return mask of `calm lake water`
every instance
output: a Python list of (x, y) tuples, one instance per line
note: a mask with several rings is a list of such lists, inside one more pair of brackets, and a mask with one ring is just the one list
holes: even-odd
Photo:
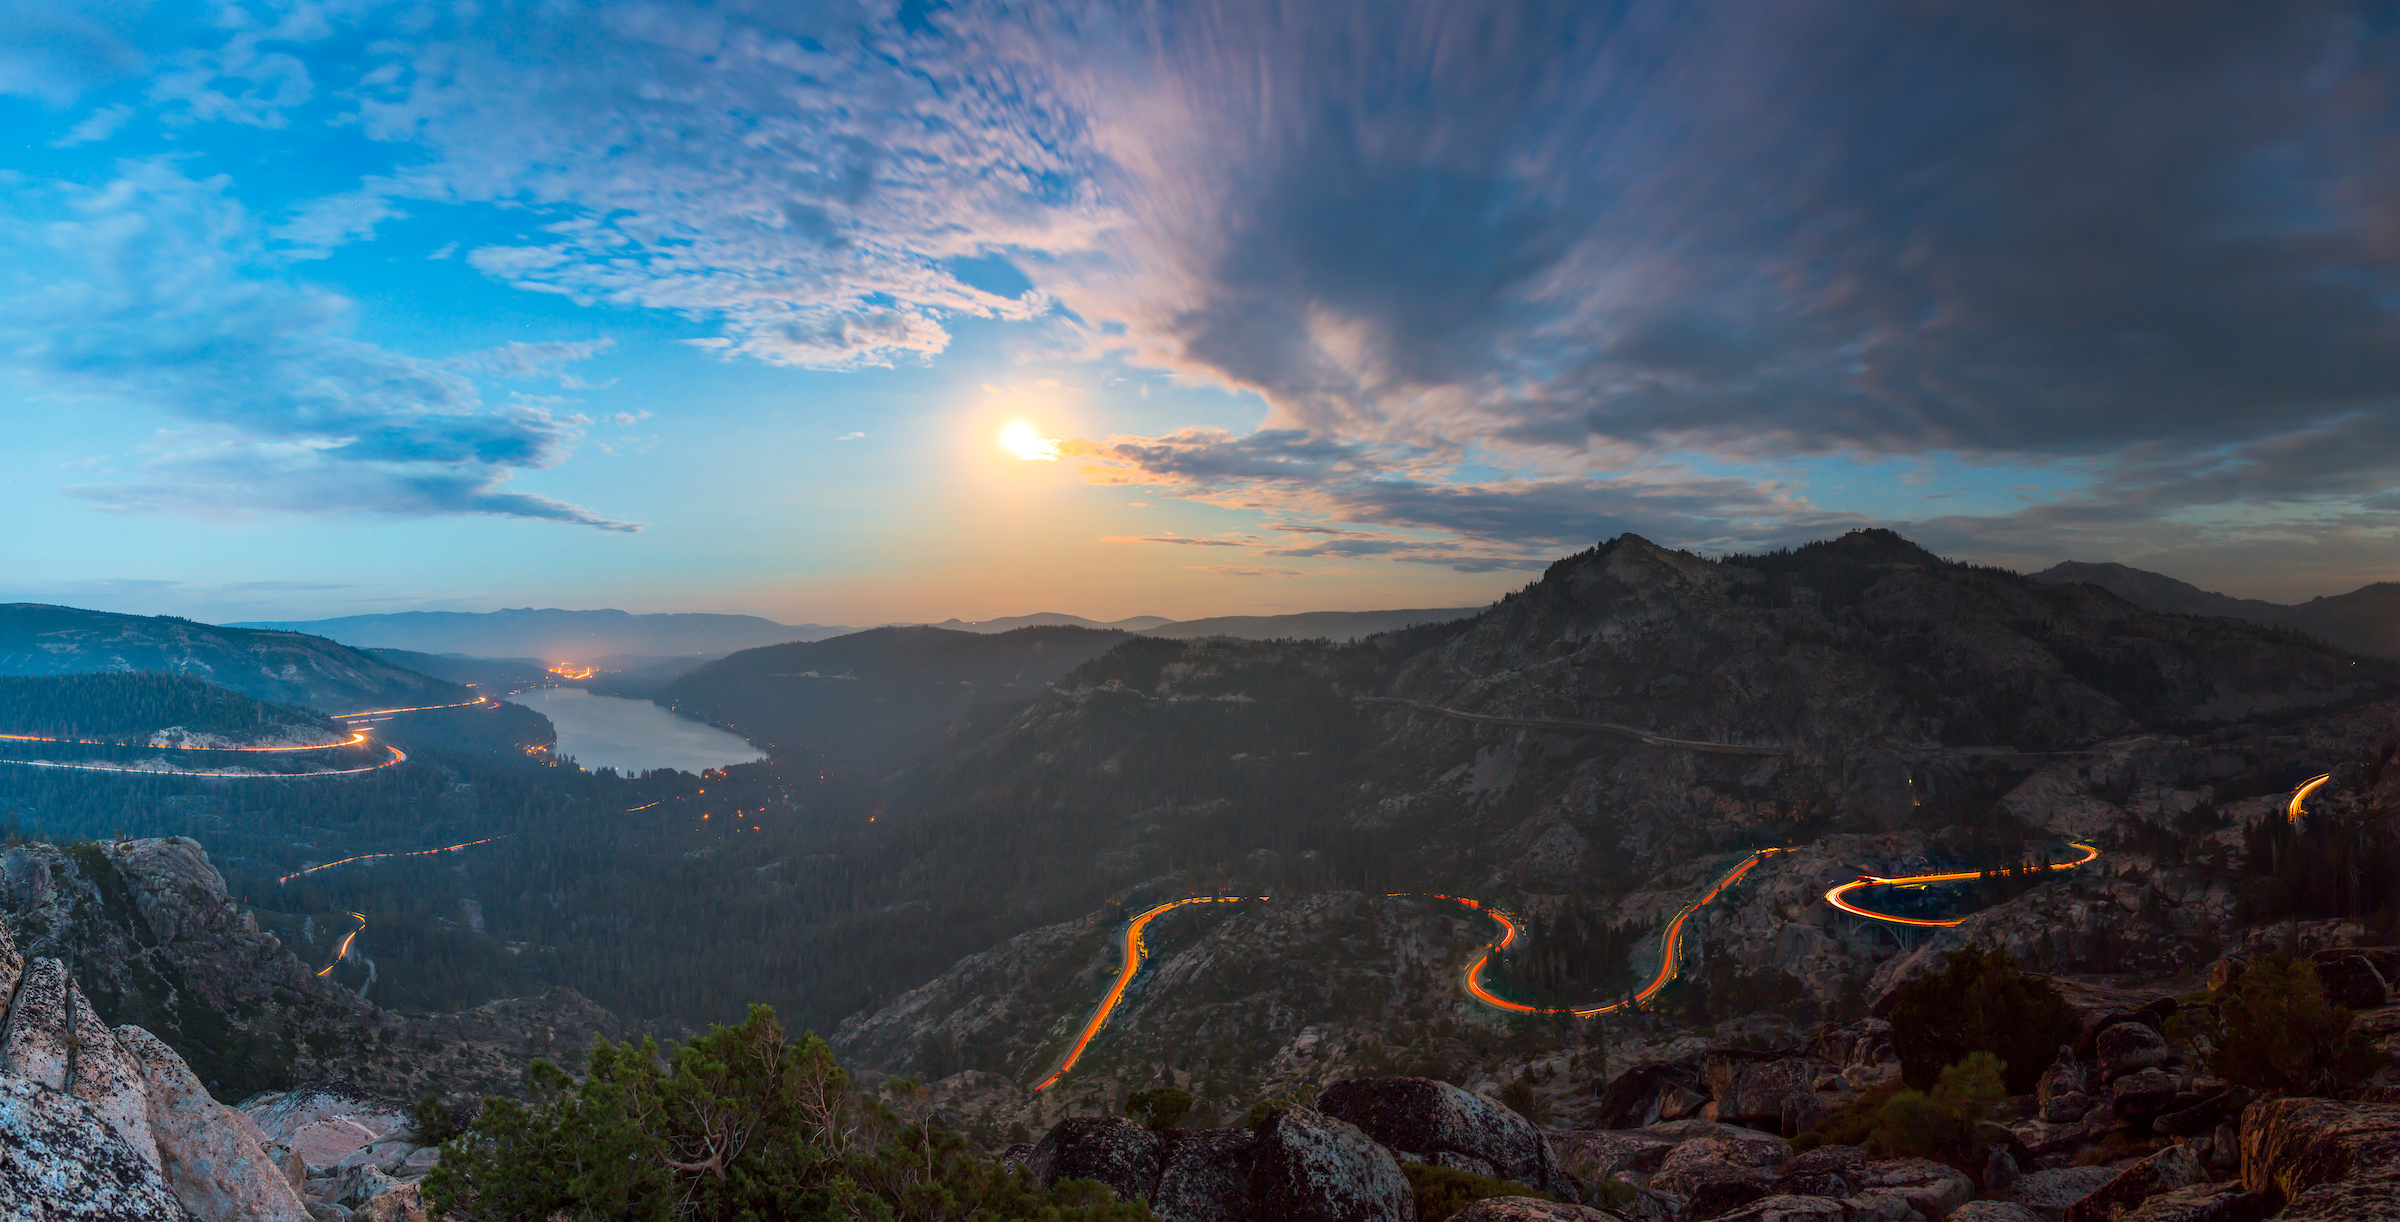
[(559, 755), (571, 756), (586, 769), (613, 767), (626, 774), (665, 767), (693, 772), (763, 759), (764, 754), (740, 737), (645, 701), (591, 694), (580, 688), (559, 687), (523, 693), (506, 698), (546, 715), (557, 729)]

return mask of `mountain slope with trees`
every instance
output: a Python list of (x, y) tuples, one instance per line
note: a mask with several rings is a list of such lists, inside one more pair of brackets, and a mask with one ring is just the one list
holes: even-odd
[(0, 606), (0, 675), (52, 675), (97, 672), (153, 672), (190, 676), (268, 702), (305, 706), (331, 714), (472, 700), (475, 694), (457, 684), (412, 671), (320, 637), (298, 633), (211, 626), (172, 616), (138, 616), (21, 602)]
[(2323, 596), (2298, 604), (2279, 604), (2263, 600), (2238, 598), (2199, 588), (2177, 579), (2115, 563), (2090, 563), (2069, 561), (2032, 575), (2033, 580), (2054, 584), (2085, 583), (2097, 586), (2148, 610), (2176, 614), (2224, 617), (2297, 630), (2366, 656), (2400, 660), (2400, 582), (2376, 582), (2344, 594)]

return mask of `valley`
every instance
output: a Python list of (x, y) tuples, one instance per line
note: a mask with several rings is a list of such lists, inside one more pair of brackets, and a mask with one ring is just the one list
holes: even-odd
[[(1706, 560), (1627, 536), (1568, 558), (1488, 610), (1353, 640), (1178, 639), (1059, 624), (985, 633), (902, 627), (734, 652), (663, 681), (643, 717), (701, 717), (745, 759), (640, 752), (578, 761), (574, 733), (537, 710), (608, 698), (565, 688), (516, 704), (429, 676), (279, 706), (191, 677), (178, 706), (89, 728), (26, 701), (1, 751), (91, 751), (95, 776), (0, 768), (0, 800), (16, 831), (0, 912), (38, 953), (95, 965), (84, 985), (108, 1022), (143, 1014), (229, 1100), (371, 1062), (384, 1090), (465, 1100), (509, 1084), (544, 1041), (524, 1016), (573, 1015), (576, 1030), (688, 1039), (762, 1001), (873, 1082), (920, 1080), (930, 1108), (993, 1152), (1165, 1082), (1209, 1125), (1348, 1079), (1432, 1077), (1577, 1129), (1603, 1125), (1618, 1081), (1641, 1066), (1720, 1054), (1730, 1031), (1763, 1047), (1878, 1020), (1899, 989), (1969, 946), (1993, 947), (2073, 988), (2177, 994), (2284, 926), (2368, 946), (2400, 939), (2388, 762), (2400, 748), (2400, 667), (2247, 622), (2148, 613), (2102, 590), (1957, 564), (1872, 530), (1782, 553)], [(282, 983), (263, 993), (223, 982), (114, 898), (112, 844), (141, 860), (192, 853), (230, 941)], [(347, 770), (134, 769), (138, 762), (206, 753), (376, 757)], [(410, 1063), (417, 1032), (474, 1031), (472, 1055)], [(1861, 1093), (1847, 1085), (1807, 1104), (1830, 1115)]]

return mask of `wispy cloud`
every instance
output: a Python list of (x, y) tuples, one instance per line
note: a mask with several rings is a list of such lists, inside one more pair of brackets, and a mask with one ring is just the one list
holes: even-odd
[[(398, 211), (492, 204), (527, 218), (523, 235), (464, 247), (472, 267), (525, 290), (695, 319), (712, 354), (833, 370), (930, 360), (965, 316), (1035, 323), (1053, 352), (1123, 359), (1264, 396), (1269, 427), (1244, 435), (1193, 429), (1079, 444), (1086, 478), (1358, 532), (1279, 544), (1291, 554), (1501, 567), (1624, 529), (1691, 545), (1745, 545), (1866, 520), (1791, 486), (1709, 473), (1794, 455), (1960, 455), (1967, 461), (2076, 466), (2090, 486), (2019, 514), (1928, 521), (1993, 548), (2042, 530), (2186, 547), (2236, 518), (2333, 539), (2400, 489), (2400, 123), (2387, 106), (2400, 36), (2372, 5), (2030, 6), (1806, 0), (1772, 6), (1507, 0), (1474, 13), (1422, 0), (910, 6), (858, 2), (732, 9), (665, 2), (633, 6), (461, 6), (415, 12), (299, 6), (146, 46), (120, 17), (29, 16), (0, 86), (62, 107), (96, 82), (148, 66), (159, 120), (272, 127), (340, 98), (343, 122), (399, 151), (393, 170), (283, 213), (281, 250), (304, 255), (365, 238)], [(433, 416), (478, 412), (456, 370), (377, 355)], [(282, 292), (280, 334), (336, 335), (308, 293)], [(541, 462), (554, 461), (573, 425), (526, 421)], [(356, 54), (307, 57), (332, 29)]]
[(73, 126), (64, 134), (51, 142), (51, 147), (60, 148), (106, 140), (133, 118), (135, 111), (129, 106), (120, 104), (99, 108)]
[(1247, 566), (1216, 565), (1212, 566), (1184, 566), (1191, 570), (1205, 572), (1220, 576), (1252, 578), (1257, 577), (1301, 577), (1307, 575), (1304, 571), (1290, 568)]
[(225, 179), (189, 179), (165, 162), (129, 162), (115, 180), (95, 189), (56, 187), (15, 192), (9, 255), (53, 274), (44, 289), (14, 293), (0, 312), (0, 334), (26, 384), (52, 396), (146, 403), (186, 422), (153, 446), (135, 481), (77, 486), (69, 494), (114, 510), (229, 516), (260, 512), (367, 512), (407, 516), (485, 514), (549, 520), (618, 531), (638, 529), (570, 504), (504, 487), (513, 472), (556, 465), (577, 437), (580, 419), (522, 399), (502, 408), (484, 404), (461, 369), (530, 369), (589, 345), (520, 346), (450, 362), (414, 359), (347, 337), (347, 300), (272, 278), (259, 225), (229, 196)]

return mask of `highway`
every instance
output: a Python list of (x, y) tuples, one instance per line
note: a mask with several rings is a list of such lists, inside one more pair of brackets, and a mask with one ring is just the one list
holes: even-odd
[(350, 719), (382, 716), (401, 713), (477, 706), (493, 702), (487, 697), (479, 697), (472, 701), (442, 705), (405, 708), (382, 709), (330, 715), (334, 720), (346, 720)]
[(392, 758), (380, 763), (354, 768), (292, 773), (230, 772), (192, 769), (172, 769), (74, 763), (59, 761), (0, 759), (0, 765), (9, 765), (157, 776), (188, 776), (227, 779), (298, 779), (355, 774), (369, 772), (403, 763), (409, 757), (399, 749), (384, 743)]
[(1509, 717), (1471, 713), (1446, 708), (1407, 698), (1366, 696), (1358, 698), (1361, 702), (1395, 704), (1455, 719), (1478, 723), (1528, 728), (1608, 733), (1631, 738), (1649, 745), (1710, 753), (1748, 755), (1783, 755), (1791, 753), (1788, 747), (1685, 740), (1662, 736), (1639, 728), (1612, 723)]
[[(1984, 871), (1967, 871), (1892, 878), (1866, 875), (1830, 889), (1825, 895), (1826, 902), (1840, 910), (1859, 916), (1889, 923), (1920, 927), (1947, 927), (1961, 924), (1970, 917), (1928, 919), (1907, 917), (1878, 912), (1857, 906), (1844, 898), (1850, 891), (1877, 886), (1917, 887), (1979, 880), (1985, 876)], [(2074, 861), (2027, 868), (2039, 871), (2065, 871), (2086, 865), (2100, 856), (2100, 850), (2091, 845), (2071, 841), (2072, 846), (2084, 850), (2086, 856)]]
[[(1424, 897), (1462, 904), (1499, 922), (1504, 935), (1483, 950), (1463, 971), (1466, 992), (1482, 1003), (1503, 1010), (1524, 1013), (1572, 1013), (1580, 1018), (1607, 1013), (1645, 1002), (1678, 976), (1677, 964), (1685, 925), (1693, 914), (1714, 900), (1765, 857), (1784, 850), (1764, 849), (1746, 855), (1701, 896), (1678, 911), (1664, 927), (1661, 937), (1661, 965), (1652, 979), (1629, 999), (1570, 1010), (1547, 1010), (1501, 998), (1484, 986), (1481, 977), (1492, 955), (1514, 943), (1521, 930), (1508, 914), (1468, 898), (1437, 894)], [(1033, 1089), (1046, 1090), (1072, 1069), (1111, 1016), (1139, 971), (1147, 952), (1142, 932), (1153, 919), (1188, 904), (1232, 902), (1269, 897), (1198, 896), (1162, 903), (1135, 915), (1124, 929), (1120, 973), (1058, 1066)], [(1393, 898), (1405, 897), (1410, 893), (1393, 893)]]
[(2323, 774), (2310, 779), (2297, 788), (2289, 802), (2287, 809), (2288, 822), (2296, 826), (2304, 813), (2303, 802), (2317, 790), (2331, 780), (2330, 774)]
[(1117, 978), (1081, 1032), (1078, 1039), (1052, 1073), (1033, 1088), (1038, 1092), (1051, 1086), (1073, 1067), (1109, 1018), (1138, 972), (1146, 954), (1142, 931), (1150, 921), (1176, 908), (1195, 903), (1230, 903), (1252, 898), (1263, 899), (1268, 897), (1236, 897), (1200, 896), (1167, 902), (1143, 911), (1130, 921), (1123, 934), (1123, 962)]
[(346, 956), (356, 936), (363, 931), (367, 921), (362, 913), (351, 912), (347, 915), (351, 915), (359, 924), (342, 939), (332, 960), (315, 974), (320, 977), (328, 975)]
[(1520, 930), (1508, 914), (1471, 899), (1444, 895), (1429, 896), (1461, 904), (1491, 917), (1503, 927), (1503, 937), (1485, 948), (1466, 968), (1462, 977), (1468, 993), (1488, 1006), (1516, 1013), (1568, 1013), (1578, 1017), (1591, 1017), (1627, 1009), (1646, 1002), (1678, 977), (1681, 942), (1687, 921), (1768, 856), (1785, 850), (1770, 848), (1752, 852), (1744, 857), (1697, 899), (1681, 908), (1662, 929), (1660, 941), (1660, 965), (1651, 980), (1627, 999), (1585, 1007), (1543, 1008), (1509, 1000), (1492, 993), (1481, 980), (1491, 957), (1514, 943)]
[(350, 738), (339, 742), (290, 746), (239, 746), (213, 747), (152, 743), (140, 743), (60, 738), (34, 735), (0, 734), (0, 741), (38, 742), (167, 750), (269, 752), (321, 751), (362, 744), (369, 738), (364, 731), (354, 731)]
[(286, 883), (297, 877), (353, 862), (374, 859), (411, 857), (456, 851), (510, 837), (513, 833), (471, 842), (423, 850), (359, 855), (310, 867), (281, 877), (277, 881), (278, 885)]

